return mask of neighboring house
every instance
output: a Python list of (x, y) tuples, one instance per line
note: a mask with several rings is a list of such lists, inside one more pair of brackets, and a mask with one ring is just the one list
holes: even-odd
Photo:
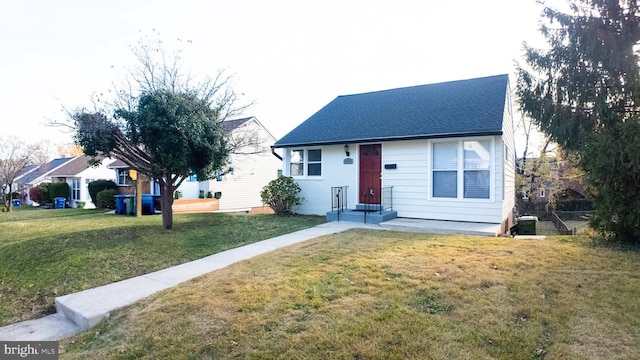
[[(213, 196), (216, 192), (221, 194), (217, 208), (221, 211), (245, 211), (262, 206), (260, 192), (264, 186), (277, 177), (281, 168), (281, 162), (272, 155), (270, 146), (276, 140), (254, 116), (240, 119), (228, 120), (223, 123), (223, 130), (227, 135), (227, 141), (232, 150), (228, 164), (214, 179), (198, 182), (195, 175), (185, 179), (177, 190), (181, 192), (183, 199), (197, 199), (202, 193), (206, 197), (209, 192)], [(121, 186), (120, 194), (132, 194), (134, 190), (127, 181), (129, 167), (121, 161), (117, 161), (109, 166), (116, 171), (115, 178), (116, 183)], [(154, 183), (150, 186), (143, 183), (143, 193), (160, 195), (159, 187)]]
[(21, 175), (15, 179), (16, 189), (25, 196), (25, 201), (27, 205), (38, 205), (29, 198), (30, 189), (36, 187), (40, 184), (46, 182), (50, 182), (50, 173), (57, 169), (74, 158), (57, 158), (46, 163), (35, 167), (30, 166), (26, 167), (22, 175)]
[(512, 110), (508, 75), (488, 77), (386, 90), (338, 97), (275, 143), (274, 148), (284, 150), (283, 159), (284, 175), (292, 176), (302, 188), (301, 195), (305, 200), (296, 211), (303, 214), (327, 215), (336, 206), (334, 197), (347, 195), (343, 200), (349, 207), (362, 209), (362, 203), (392, 202), (392, 207), (399, 217), (495, 224), (496, 233), (507, 233), (512, 223), (515, 194), (515, 162)]
[(78, 202), (83, 202), (85, 208), (95, 208), (88, 190), (88, 184), (93, 181), (100, 179), (111, 179), (113, 171), (107, 167), (115, 160), (111, 159), (103, 159), (100, 165), (96, 166), (92, 166), (90, 162), (92, 157), (84, 155), (83, 156), (75, 157), (66, 162), (62, 165), (49, 173), (48, 176), (50, 182), (65, 182), (70, 185), (71, 193), (69, 199), (69, 206), (74, 208), (78, 207)]
[(530, 157), (525, 160), (521, 158), (516, 160), (517, 171), (516, 178), (516, 192), (517, 196), (516, 203), (517, 209), (520, 214), (534, 214), (540, 217), (554, 207), (558, 201), (567, 201), (587, 198), (582, 178), (570, 162), (566, 161), (560, 161), (555, 157)]

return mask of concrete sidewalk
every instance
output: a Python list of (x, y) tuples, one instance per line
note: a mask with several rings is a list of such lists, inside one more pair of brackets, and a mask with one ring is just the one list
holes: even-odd
[(226, 251), (187, 263), (148, 274), (76, 293), (65, 295), (55, 299), (57, 313), (39, 319), (26, 321), (0, 328), (0, 341), (37, 341), (58, 340), (94, 326), (110, 316), (113, 311), (126, 306), (155, 293), (212, 271), (220, 269), (237, 262), (286, 246), (321, 236), (340, 232), (354, 228), (382, 229), (376, 225), (347, 222), (329, 222), (307, 229), (269, 239)]

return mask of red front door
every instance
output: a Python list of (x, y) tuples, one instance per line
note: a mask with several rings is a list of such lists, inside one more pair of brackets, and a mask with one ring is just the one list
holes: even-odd
[(360, 173), (359, 202), (365, 204), (380, 204), (381, 178), (381, 144), (377, 144), (373, 145), (360, 145)]

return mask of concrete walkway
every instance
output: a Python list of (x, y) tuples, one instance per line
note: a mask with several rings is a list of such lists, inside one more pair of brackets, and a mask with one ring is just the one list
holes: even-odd
[(202, 275), (225, 267), (232, 264), (279, 248), (325, 235), (337, 233), (354, 228), (382, 229), (378, 226), (344, 221), (325, 223), (312, 228), (299, 231), (233, 249), (190, 262), (148, 274), (76, 293), (65, 295), (55, 299), (57, 313), (39, 319), (26, 321), (0, 328), (0, 341), (48, 341), (62, 339), (94, 326), (110, 316), (113, 311), (126, 306), (155, 293)]

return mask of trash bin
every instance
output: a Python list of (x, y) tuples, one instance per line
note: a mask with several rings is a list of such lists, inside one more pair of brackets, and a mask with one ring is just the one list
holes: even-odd
[(131, 196), (125, 196), (124, 200), (125, 208), (125, 214), (128, 215), (135, 214), (135, 199)]
[(55, 209), (64, 209), (65, 207), (66, 199), (63, 197), (56, 197), (55, 199), (54, 197)]
[(115, 200), (115, 208), (116, 206), (115, 213), (118, 214), (125, 214), (126, 209), (124, 201), (125, 197), (125, 195), (116, 195), (114, 196)]
[(12, 204), (15, 207), (20, 207), (21, 205), (21, 199), (13, 199)]
[(142, 214), (147, 215), (151, 214), (155, 214), (155, 212), (154, 195), (150, 194), (142, 194)]
[(518, 235), (537, 235), (537, 226), (538, 218), (535, 216), (523, 216), (518, 218)]

